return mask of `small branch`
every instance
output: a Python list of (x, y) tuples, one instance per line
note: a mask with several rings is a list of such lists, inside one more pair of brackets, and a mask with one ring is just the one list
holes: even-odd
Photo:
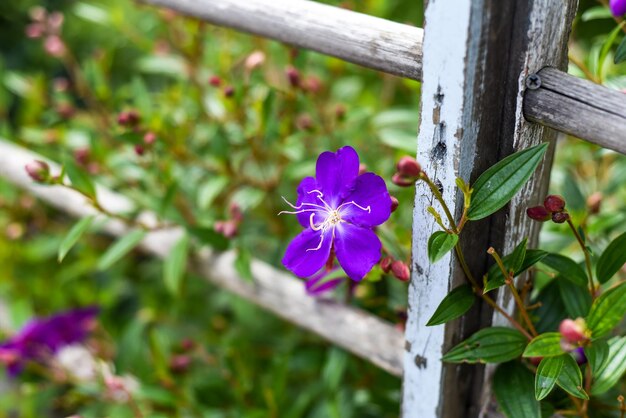
[(592, 299), (595, 299), (596, 288), (593, 279), (593, 275), (592, 271), (591, 260), (589, 252), (583, 240), (578, 231), (570, 219), (568, 219), (567, 222), (569, 226), (577, 240), (584, 254), (588, 277), (589, 283), (589, 287)]

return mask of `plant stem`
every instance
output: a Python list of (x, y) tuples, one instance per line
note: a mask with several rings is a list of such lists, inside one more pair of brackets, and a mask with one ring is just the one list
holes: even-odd
[(513, 277), (512, 273), (508, 272), (507, 271), (501, 258), (492, 246), (487, 252), (494, 258), (501, 271), (510, 290), (514, 298), (519, 310), (522, 317), (526, 323), (530, 331), (531, 335), (535, 336), (538, 335), (536, 330), (528, 314), (525, 304), (520, 295), (514, 283)]
[(432, 181), (425, 173), (421, 172), (418, 179), (425, 181), (431, 190), (433, 194), (442, 207), (448, 220), (450, 224), (450, 229), (456, 234), (458, 234), (458, 230), (454, 219), (438, 188)]
[(589, 252), (583, 240), (578, 231), (570, 219), (568, 219), (567, 222), (569, 226), (577, 240), (583, 252), (585, 257), (585, 261), (589, 282), (589, 286), (592, 299), (595, 299), (596, 288), (593, 280), (593, 276), (591, 264), (591, 260)]

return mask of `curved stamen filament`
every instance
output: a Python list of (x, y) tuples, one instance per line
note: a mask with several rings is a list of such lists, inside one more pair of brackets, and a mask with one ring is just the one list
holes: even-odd
[(369, 206), (365, 207), (361, 206), (354, 201), (349, 201), (351, 202), (346, 202), (341, 204), (337, 209), (337, 211), (341, 210), (345, 205), (347, 205), (351, 204), (364, 211), (371, 213), (371, 206), (367, 205)]
[(333, 210), (328, 203), (323, 200), (323, 196), (324, 196), (322, 192), (318, 190), (312, 190), (308, 192), (308, 194), (315, 193), (317, 194), (317, 198), (323, 203), (325, 208), (329, 211), (333, 211)]
[(320, 241), (317, 247), (314, 248), (306, 249), (307, 253), (309, 251), (316, 251), (320, 249), (321, 249), (322, 245), (324, 241), (324, 231), (322, 231), (322, 233), (320, 235)]

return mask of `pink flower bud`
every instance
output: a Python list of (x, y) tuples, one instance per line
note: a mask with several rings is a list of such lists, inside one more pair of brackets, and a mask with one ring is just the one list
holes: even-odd
[(391, 212), (393, 213), (398, 208), (399, 204), (399, 202), (397, 198), (393, 196), (390, 196), (392, 204), (391, 205)]
[(153, 132), (150, 131), (146, 132), (143, 138), (144, 143), (147, 145), (151, 145), (155, 143), (156, 141), (156, 134)]
[(75, 150), (74, 151), (74, 158), (78, 165), (84, 166), (87, 165), (90, 159), (90, 149), (86, 147), (82, 148), (79, 148)]
[(220, 77), (215, 75), (209, 78), (209, 84), (214, 87), (218, 87), (221, 85), (222, 81)]
[(398, 162), (396, 166), (397, 172), (402, 176), (408, 178), (414, 177), (418, 177), (422, 170), (420, 165), (414, 158), (407, 156), (403, 156)]
[(219, 221), (215, 222), (214, 226), (214, 230), (222, 235), (227, 238), (232, 238), (236, 236), (238, 232), (238, 222), (231, 220), (224, 221)]
[(66, 48), (64, 43), (60, 37), (56, 35), (51, 35), (45, 38), (44, 45), (44, 49), (46, 53), (53, 57), (58, 58), (63, 56), (66, 52)]
[(56, 11), (49, 15), (47, 22), (50, 29), (52, 33), (58, 33), (61, 28), (63, 24), (64, 19), (64, 15), (60, 12)]
[(562, 212), (565, 208), (566, 203), (563, 197), (556, 195), (548, 195), (544, 201), (544, 206), (548, 211), (553, 212)]
[(552, 214), (552, 221), (559, 224), (565, 222), (571, 218), (567, 212), (556, 212)]
[(247, 72), (250, 72), (256, 68), (262, 65), (265, 61), (266, 57), (264, 52), (257, 50), (250, 54), (246, 59), (244, 63), (244, 66)]
[(292, 66), (288, 66), (285, 71), (285, 73), (291, 86), (295, 88), (299, 86), (300, 84), (300, 76), (299, 72), (296, 68)]
[(38, 22), (42, 22), (46, 19), (47, 15), (47, 11), (42, 7), (40, 6), (36, 6), (29, 9), (29, 15), (33, 21)]
[(391, 266), (393, 262), (393, 258), (389, 256), (385, 257), (380, 261), (380, 266), (382, 270), (386, 273), (389, 273), (391, 270)]
[(550, 219), (550, 214), (547, 209), (543, 206), (537, 206), (529, 208), (526, 211), (527, 216), (535, 221), (544, 222)]
[(310, 130), (313, 126), (313, 122), (311, 118), (308, 114), (304, 113), (306, 114), (302, 114), (297, 117), (295, 123), (297, 128), (302, 131)]
[(588, 337), (585, 320), (581, 318), (574, 320), (568, 318), (562, 321), (559, 326), (559, 331), (563, 337), (567, 342), (576, 344), (586, 340)]
[(134, 146), (134, 150), (135, 152), (138, 156), (143, 156), (145, 153), (145, 148), (142, 146), (138, 144)]
[(603, 194), (601, 192), (597, 191), (592, 194), (588, 197), (586, 202), (587, 206), (588, 209), (591, 214), (598, 214), (600, 211), (601, 206), (603, 198)]
[(409, 281), (410, 277), (410, 271), (408, 266), (403, 262), (399, 260), (394, 260), (391, 265), (391, 271), (394, 276), (398, 279), (405, 282)]
[(49, 165), (41, 160), (34, 160), (26, 165), (25, 169), (27, 173), (34, 181), (42, 183), (47, 181), (50, 177)]
[(626, 14), (626, 0), (610, 0), (609, 6), (611, 11), (614, 16), (619, 17), (620, 17)]
[(223, 90), (223, 93), (226, 98), (230, 98), (234, 96), (234, 87), (230, 86), (226, 86)]
[(313, 94), (315, 94), (319, 92), (322, 88), (322, 83), (321, 81), (318, 77), (314, 76), (309, 76), (302, 82), (304, 90)]
[(138, 111), (134, 110), (130, 110), (128, 111), (124, 111), (119, 113), (117, 120), (118, 124), (122, 126), (135, 126), (141, 121), (141, 117)]
[(25, 33), (28, 38), (35, 39), (40, 38), (44, 33), (45, 29), (43, 25), (39, 23), (33, 23), (26, 26)]
[(169, 368), (172, 372), (177, 373), (184, 373), (189, 370), (189, 366), (191, 365), (192, 361), (191, 357), (187, 355), (174, 355), (170, 360), (169, 364)]
[(243, 219), (243, 214), (241, 209), (240, 206), (235, 203), (231, 203), (229, 207), (229, 213), (232, 219), (236, 221), (237, 222), (241, 222)]

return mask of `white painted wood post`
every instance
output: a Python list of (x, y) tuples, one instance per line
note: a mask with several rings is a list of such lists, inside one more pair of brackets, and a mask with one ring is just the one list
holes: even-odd
[[(429, 0), (425, 15), (422, 99), (417, 156), (425, 171), (440, 184), (443, 196), (458, 219), (462, 210), (462, 200), (455, 187), (455, 177), (473, 180), (488, 167), (512, 152), (555, 137), (549, 129), (526, 122), (522, 115), (522, 102), (526, 76), (548, 64), (563, 69), (568, 35), (577, 1), (551, 2), (547, 0)], [(452, 418), (489, 416), (491, 398), (488, 386), (490, 368), (475, 366), (442, 364), (441, 357), (448, 349), (480, 328), (501, 320), (483, 306), (477, 306), (465, 317), (443, 326), (425, 327), (426, 323), (449, 290), (466, 280), (454, 256), (449, 255), (432, 266), (428, 261), (426, 247), (429, 236), (438, 228), (426, 208), (431, 205), (441, 211), (423, 184), (417, 184), (413, 231), (413, 266), (409, 294), (409, 308), (406, 332), (402, 413), (403, 418)], [(526, 222), (523, 214), (526, 207), (540, 199), (547, 186), (551, 159), (549, 155), (544, 166), (508, 207), (487, 220), (469, 224), (463, 232), (462, 245), (474, 276), (482, 277), (489, 263), (486, 251), (490, 245), (505, 253), (524, 236), (529, 236), (532, 246), (536, 240), (536, 226)], [(510, 310), (514, 309), (507, 298), (499, 299)]]

